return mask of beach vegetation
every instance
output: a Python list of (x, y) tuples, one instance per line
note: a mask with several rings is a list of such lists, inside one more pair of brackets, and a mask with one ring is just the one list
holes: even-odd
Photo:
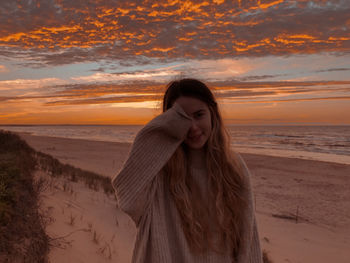
[(33, 175), (36, 165), (36, 161), (34, 155), (35, 151), (27, 145), (25, 141), (21, 140), (19, 136), (10, 132), (0, 131), (0, 234), (0, 262), (47, 262), (47, 255), (49, 250), (48, 237), (44, 230), (45, 221), (42, 215), (38, 211), (38, 199), (42, 184), (37, 184), (33, 179)]
[(263, 250), (263, 263), (273, 263), (273, 262), (269, 256), (267, 251), (265, 250)]
[(92, 230), (92, 226), (93, 226), (91, 222), (88, 222), (88, 229), (90, 233)]
[(114, 190), (111, 184), (110, 178), (90, 171), (86, 171), (68, 164), (63, 164), (58, 160), (50, 155), (40, 152), (36, 152), (35, 154), (38, 165), (38, 169), (40, 169), (44, 171), (48, 174), (53, 177), (63, 177), (70, 181), (75, 182), (84, 182), (87, 187), (96, 191), (102, 189), (106, 195), (114, 194)]
[(93, 242), (97, 244), (99, 244), (100, 240), (100, 235), (97, 234), (96, 230), (94, 230), (93, 237)]
[(70, 216), (68, 224), (72, 226), (74, 226), (76, 217), (77, 216), (73, 216), (71, 213)]
[(99, 248), (98, 252), (105, 256), (107, 259), (111, 260), (112, 258), (112, 254), (111, 247), (109, 243), (105, 242), (105, 245)]
[[(34, 150), (23, 140), (16, 134), (11, 132), (0, 130), (0, 238), (0, 262), (47, 262), (47, 257), (49, 249), (51, 245), (51, 239), (45, 232), (45, 226), (49, 221), (45, 216), (39, 212), (39, 195), (44, 190), (45, 184), (42, 180), (34, 180), (34, 175), (35, 171), (40, 170), (51, 176), (52, 178), (61, 177), (69, 181), (76, 182), (80, 181), (85, 183), (89, 188), (97, 191), (102, 188), (107, 196), (114, 193), (110, 178), (66, 164), (47, 154)], [(75, 216), (71, 215), (69, 222), (72, 226), (75, 222)], [(95, 241), (99, 242), (99, 236), (95, 233)], [(68, 184), (64, 188), (68, 189)]]

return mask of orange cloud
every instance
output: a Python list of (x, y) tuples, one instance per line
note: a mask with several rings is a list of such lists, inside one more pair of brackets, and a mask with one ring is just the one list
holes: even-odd
[[(0, 124), (10, 123), (35, 124), (41, 123), (52, 124), (74, 123), (79, 124), (141, 124), (146, 122), (158, 113), (164, 91), (165, 83), (160, 83), (153, 81), (130, 81), (126, 83), (108, 83), (70, 84), (38, 87), (33, 89), (13, 91), (12, 95), (0, 96)], [(349, 123), (347, 113), (350, 109), (349, 99), (350, 101), (349, 91), (350, 81), (310, 81), (242, 82), (233, 80), (207, 82), (214, 92), (222, 108), (226, 121), (232, 123), (244, 123), (248, 122), (277, 123), (300, 120), (302, 114), (307, 117), (302, 118), (304, 122), (318, 120), (329, 123)], [(310, 108), (315, 108), (314, 112), (310, 114)], [(250, 76), (258, 80), (259, 76)], [(328, 115), (322, 120), (321, 115)], [(260, 76), (262, 80), (267, 76)]]
[[(0, 55), (7, 57), (25, 57), (38, 65), (50, 64), (58, 65), (84, 61), (114, 60), (136, 60), (136, 63), (150, 63), (156, 59), (167, 61), (179, 58), (215, 59), (242, 56), (255, 56), (301, 54), (310, 54), (322, 52), (347, 52), (350, 47), (350, 32), (348, 14), (350, 10), (350, 3), (346, 1), (311, 1), (298, 1), (272, 0), (240, 1), (174, 1), (144, 2), (142, 6), (132, 1), (60, 1), (52, 2), (37, 0), (28, 3), (24, 1), (17, 3), (0, 2), (0, 8), (11, 11), (1, 16), (0, 21), (3, 26), (0, 30)], [(137, 61), (136, 56), (144, 58)]]
[[(153, 81), (141, 81), (135, 80), (124, 83), (104, 83), (82, 84), (69, 84), (52, 86), (40, 87), (33, 89), (30, 88), (30, 92), (23, 92), (23, 89), (13, 91), (11, 95), (0, 97), (0, 101), (40, 101), (42, 106), (73, 105), (90, 105), (124, 103), (135, 103), (151, 101), (160, 101), (164, 93), (166, 83), (161, 83)], [(258, 103), (276, 101), (282, 102), (302, 100), (305, 101), (311, 100), (342, 99), (347, 99), (350, 83), (350, 81), (295, 81), (243, 82), (235, 80), (227, 80), (225, 81), (217, 81), (207, 82), (218, 98), (226, 100), (232, 103)], [(252, 76), (252, 79), (257, 79), (259, 76)], [(261, 76), (262, 79), (266, 76)]]

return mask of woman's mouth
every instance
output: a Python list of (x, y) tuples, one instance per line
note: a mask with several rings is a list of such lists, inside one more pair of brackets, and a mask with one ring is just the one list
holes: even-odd
[(193, 141), (195, 141), (199, 140), (202, 135), (203, 134), (201, 134), (194, 136), (190, 136), (189, 139)]

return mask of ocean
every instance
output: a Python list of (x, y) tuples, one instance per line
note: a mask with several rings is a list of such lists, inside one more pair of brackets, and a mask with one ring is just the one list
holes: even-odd
[[(252, 126), (244, 125), (232, 125), (227, 127), (231, 137), (231, 146), (236, 150), (240, 152), (286, 157), (300, 158), (350, 164), (350, 126), (269, 126), (265, 125), (261, 126), (256, 125)], [(137, 133), (143, 126), (137, 125), (46, 125), (6, 126), (1, 125), (0, 129), (18, 132), (24, 132), (39, 136), (45, 136), (102, 141), (117, 142), (127, 142), (131, 143), (134, 139)]]

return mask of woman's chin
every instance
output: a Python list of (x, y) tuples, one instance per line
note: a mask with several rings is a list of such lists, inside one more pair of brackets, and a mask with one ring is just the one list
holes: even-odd
[(202, 149), (205, 144), (205, 142), (201, 141), (195, 141), (197, 142), (191, 141), (186, 141), (185, 143), (189, 148), (194, 149)]

